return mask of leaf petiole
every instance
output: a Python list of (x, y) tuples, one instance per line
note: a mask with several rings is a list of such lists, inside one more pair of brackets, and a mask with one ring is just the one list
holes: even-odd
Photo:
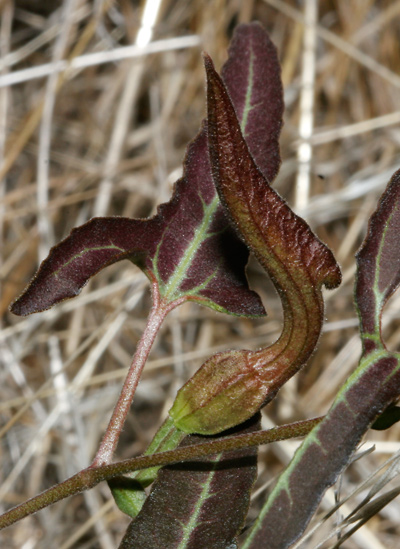
[(155, 339), (163, 321), (168, 313), (173, 309), (182, 303), (183, 299), (179, 299), (172, 302), (166, 302), (160, 298), (157, 282), (153, 280), (152, 289), (153, 305), (144, 330), (138, 344), (127, 375), (124, 382), (120, 395), (114, 409), (110, 420), (91, 467), (97, 467), (111, 463), (123, 426), (133, 401), (135, 392), (137, 387), (144, 367)]

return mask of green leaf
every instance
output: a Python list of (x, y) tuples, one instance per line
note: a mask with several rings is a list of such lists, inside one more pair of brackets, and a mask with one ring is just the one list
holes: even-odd
[[(119, 477), (108, 482), (110, 488), (117, 505), (121, 511), (133, 518), (137, 516), (143, 505), (146, 499), (145, 488), (154, 482), (160, 467), (152, 467), (139, 471), (133, 472), (129, 476)], [(144, 456), (175, 449), (183, 439), (184, 433), (176, 429), (171, 418), (168, 418), (159, 429), (144, 454)]]
[(124, 476), (122, 477), (117, 477), (108, 481), (108, 484), (118, 508), (124, 513), (133, 518), (139, 513), (146, 499), (146, 494), (142, 485), (138, 480)]

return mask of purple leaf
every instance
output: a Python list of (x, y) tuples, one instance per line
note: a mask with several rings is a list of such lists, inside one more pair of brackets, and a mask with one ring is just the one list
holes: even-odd
[(248, 289), (244, 271), (248, 256), (247, 248), (236, 237), (219, 202), (209, 171), (206, 135), (204, 129), (190, 145), (185, 163), (185, 176), (178, 181), (171, 201), (160, 206), (156, 216), (148, 220), (139, 220), (124, 218), (96, 218), (72, 231), (71, 235), (51, 250), (49, 256), (42, 264), (36, 276), (23, 294), (11, 307), (13, 313), (23, 315), (44, 310), (64, 299), (76, 296), (91, 277), (105, 267), (123, 259), (129, 259), (141, 267), (150, 279), (158, 285), (161, 296), (169, 302), (183, 297), (225, 312), (255, 316), (264, 315), (264, 309), (257, 294)]
[(279, 170), (281, 162), (279, 150), (279, 137), (282, 125), (282, 119), (284, 107), (280, 64), (275, 46), (270, 39), (268, 34), (257, 21), (250, 24), (243, 24), (237, 27), (229, 47), (229, 58), (222, 69), (221, 75), (227, 87), (245, 138), (250, 151), (258, 167), (270, 183), (274, 180)]
[[(76, 296), (91, 277), (107, 266), (123, 259), (128, 259), (142, 268), (166, 302), (171, 303), (183, 299), (191, 300), (224, 312), (255, 317), (266, 314), (258, 296), (248, 288), (244, 270), (248, 256), (247, 249), (236, 236), (219, 201), (211, 175), (206, 132), (204, 127), (195, 140), (189, 145), (184, 167), (184, 177), (178, 181), (171, 201), (160, 206), (156, 216), (147, 220), (119, 218), (96, 218), (72, 231), (71, 235), (52, 250), (25, 292), (12, 305), (11, 309), (15, 314), (24, 315), (44, 310), (62, 300)], [(280, 165), (278, 138), (282, 122), (283, 103), (279, 64), (275, 49), (262, 27), (255, 23), (240, 26), (235, 33), (230, 50), (230, 56), (223, 70), (225, 80), (241, 118), (251, 151), (260, 166), (272, 180)]]
[[(249, 504), (250, 492), (256, 477), (257, 461), (255, 449), (225, 452), (220, 455), (162, 468), (151, 492), (138, 516), (131, 522), (119, 549), (139, 548), (144, 549), (176, 548), (197, 549), (201, 547), (209, 549), (225, 549), (232, 546), (235, 538), (243, 525)], [(260, 429), (260, 414), (230, 433), (240, 434), (253, 432)], [(198, 436), (189, 436), (184, 439), (180, 446), (193, 444), (205, 440)]]
[(356, 256), (358, 268), (355, 291), (355, 298), (360, 319), (360, 326), (365, 350), (372, 350), (377, 347), (384, 345), (381, 336), (381, 316), (384, 305), (400, 284), (400, 169), (393, 176), (380, 200), (377, 210), (371, 217), (366, 238)]

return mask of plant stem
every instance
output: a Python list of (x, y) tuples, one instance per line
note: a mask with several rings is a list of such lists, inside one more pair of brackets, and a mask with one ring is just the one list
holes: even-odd
[(140, 339), (118, 400), (116, 404), (107, 428), (95, 457), (91, 466), (96, 467), (110, 463), (117, 445), (125, 421), (131, 407), (136, 389), (143, 369), (157, 334), (164, 319), (168, 312), (178, 304), (174, 303), (167, 304), (160, 300), (157, 285), (153, 283), (152, 291), (153, 299), (153, 306), (149, 315), (145, 329)]
[(93, 465), (81, 471), (75, 475), (3, 514), (0, 518), (0, 529), (7, 527), (23, 518), (59, 501), (68, 497), (90, 489), (103, 481), (137, 470), (180, 462), (220, 453), (224, 451), (249, 447), (306, 435), (324, 418), (319, 417), (312, 419), (298, 422), (263, 431), (242, 435), (230, 436), (212, 440), (208, 439), (207, 442), (184, 447), (152, 455), (133, 458), (117, 463), (94, 467)]

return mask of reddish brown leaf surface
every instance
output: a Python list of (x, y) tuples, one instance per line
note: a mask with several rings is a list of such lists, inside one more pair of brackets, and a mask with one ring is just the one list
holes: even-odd
[(234, 108), (224, 84), (214, 68), (211, 59), (206, 56), (209, 146), (214, 180), (221, 198), (239, 233), (271, 277), (280, 295), (284, 311), (284, 324), (281, 336), (272, 346), (256, 352), (240, 351), (221, 353), (211, 357), (180, 391), (170, 413), (178, 427), (186, 432), (213, 434), (243, 421), (274, 396), (279, 388), (306, 362), (315, 348), (322, 328), (323, 312), (322, 285), (332, 289), (340, 283), (341, 273), (332, 253), (313, 233), (305, 221), (294, 214), (282, 198), (273, 190), (253, 159), (242, 133)]
[(284, 270), (287, 277), (289, 272), (293, 273), (295, 280), (320, 287), (324, 284), (328, 288), (336, 287), (340, 281), (340, 271), (331, 251), (314, 235), (305, 221), (294, 213), (285, 202), (270, 186), (254, 162), (240, 128), (233, 105), (224, 84), (214, 68), (211, 59), (206, 56), (205, 61), (208, 80), (207, 96), (210, 154), (213, 171), (213, 176), (222, 199), (240, 234), (256, 255), (260, 262), (274, 278), (276, 283), (281, 286), (279, 270)]
[[(215, 457), (165, 467), (161, 470), (150, 494), (137, 518), (131, 523), (119, 549), (157, 549), (164, 548), (197, 549), (201, 548), (214, 549), (225, 549), (232, 547), (232, 543), (243, 525), (249, 504), (250, 491), (256, 477), (256, 449), (247, 449), (237, 452), (225, 452)], [(260, 415), (254, 418), (228, 434), (252, 433), (260, 428)], [(194, 444), (205, 439), (197, 436), (190, 436), (185, 438), (181, 446)]]

